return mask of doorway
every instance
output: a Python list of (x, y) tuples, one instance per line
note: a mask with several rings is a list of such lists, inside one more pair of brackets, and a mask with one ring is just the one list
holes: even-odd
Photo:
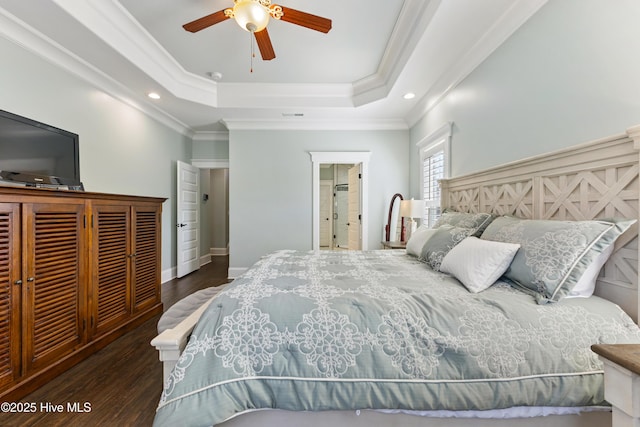
[[(312, 211), (313, 215), (312, 228), (312, 250), (320, 250), (322, 241), (324, 250), (330, 246), (333, 239), (332, 234), (327, 242), (327, 233), (322, 237), (321, 230), (325, 233), (329, 230), (333, 230), (333, 226), (326, 225), (331, 222), (335, 212), (329, 208), (333, 203), (322, 202), (321, 192), (327, 192), (327, 184), (322, 184), (322, 180), (321, 170), (329, 167), (324, 165), (350, 165), (352, 183), (347, 182), (348, 187), (352, 193), (351, 198), (352, 202), (351, 217), (348, 223), (352, 241), (346, 245), (350, 249), (368, 250), (368, 167), (370, 152), (310, 152), (313, 168), (313, 184), (312, 192), (313, 196)], [(337, 184), (331, 184), (332, 187)]]
[[(320, 184), (320, 250), (332, 250), (355, 249), (359, 246), (359, 237), (353, 234), (355, 227), (359, 233), (360, 221), (357, 217), (361, 211), (360, 202), (359, 179), (350, 182), (350, 170), (357, 165), (349, 164), (320, 164), (321, 179)], [(349, 237), (351, 229), (351, 240)]]
[(193, 160), (192, 165), (199, 168), (201, 186), (200, 193), (197, 198), (200, 212), (200, 254), (199, 261), (201, 266), (212, 262), (214, 257), (228, 257), (229, 251), (229, 162), (220, 160)]

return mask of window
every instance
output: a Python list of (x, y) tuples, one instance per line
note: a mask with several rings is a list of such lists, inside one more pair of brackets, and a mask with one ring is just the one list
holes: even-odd
[(452, 123), (447, 123), (425, 138), (417, 144), (420, 150), (422, 193), (422, 198), (425, 202), (425, 210), (422, 224), (432, 227), (439, 217), (441, 212), (441, 194), (439, 180), (448, 177), (449, 167), (448, 169), (449, 159), (450, 143)]
[(436, 222), (440, 215), (441, 210), (440, 205), (440, 199), (441, 195), (439, 183), (438, 181), (444, 177), (444, 150), (441, 148), (429, 155), (422, 158), (423, 190), (423, 199), (425, 202), (425, 211), (423, 217), (423, 223), (431, 227)]

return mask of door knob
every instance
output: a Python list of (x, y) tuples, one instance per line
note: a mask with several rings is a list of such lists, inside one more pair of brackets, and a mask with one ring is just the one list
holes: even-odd
[(187, 226), (187, 224), (181, 223), (177, 224), (177, 228), (178, 226), (179, 228)]

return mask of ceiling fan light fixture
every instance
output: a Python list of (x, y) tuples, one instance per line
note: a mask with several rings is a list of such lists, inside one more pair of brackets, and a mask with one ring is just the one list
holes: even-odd
[(258, 32), (264, 29), (268, 25), (270, 14), (269, 9), (256, 0), (237, 0), (233, 8), (233, 17), (239, 26), (245, 30), (251, 32)]

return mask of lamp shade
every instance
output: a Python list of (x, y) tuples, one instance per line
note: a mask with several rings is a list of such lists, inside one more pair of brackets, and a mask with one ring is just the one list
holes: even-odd
[(424, 214), (425, 204), (423, 200), (416, 200), (413, 199), (409, 200), (402, 200), (400, 204), (400, 214), (402, 217), (417, 218), (422, 218), (423, 214)]
[(255, 0), (238, 0), (233, 8), (233, 15), (238, 25), (242, 28), (250, 32), (258, 32), (264, 29), (268, 24), (270, 15), (268, 9)]

